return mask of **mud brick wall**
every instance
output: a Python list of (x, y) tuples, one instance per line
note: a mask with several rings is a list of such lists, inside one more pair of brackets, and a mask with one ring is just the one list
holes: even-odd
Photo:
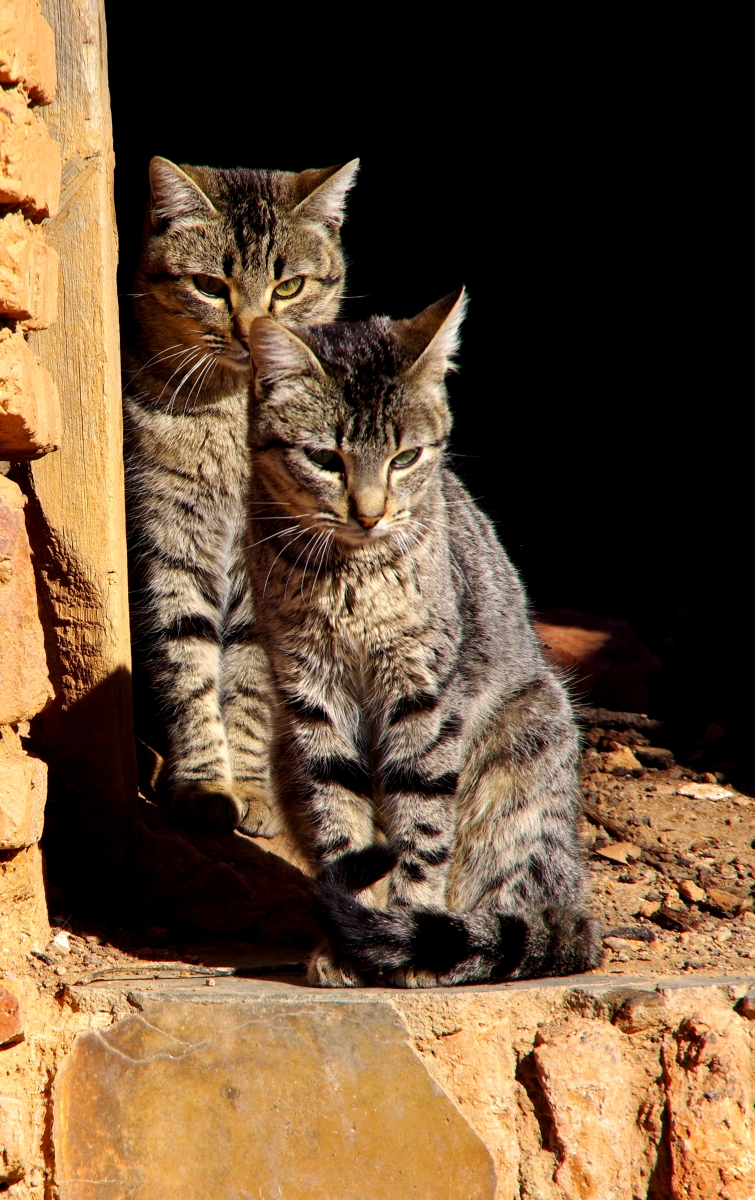
[(0, 304), (0, 459), (23, 460), (38, 458), (60, 445), (60, 406), (55, 382), (28, 346), (25, 335), (30, 330), (44, 329), (55, 320), (57, 305), (58, 256), (48, 244), (39, 222), (56, 214), (60, 197), (61, 169), (60, 147), (50, 136), (38, 113), (39, 106), (49, 104), (55, 96), (56, 76), (53, 32), (41, 13), (38, 0), (0, 0), (0, 186)]
[(27, 1033), (43, 1025), (35, 990), (25, 978), (27, 952), (45, 945), (49, 937), (40, 842), (43, 828), (47, 783), (47, 764), (26, 749), (30, 722), (53, 701), (26, 518), (27, 501), (18, 484), (6, 476), (9, 463), (35, 460), (57, 449), (61, 440), (60, 404), (55, 381), (27, 343), (29, 332), (46, 329), (57, 317), (58, 257), (46, 238), (42, 223), (57, 212), (61, 179), (60, 151), (38, 114), (55, 97), (56, 77), (53, 31), (42, 15), (38, 0), (1, 0), (0, 11), (0, 457), (4, 464), (0, 476), (0, 1182), (21, 1197), (34, 1138), (37, 1076), (29, 1070)]

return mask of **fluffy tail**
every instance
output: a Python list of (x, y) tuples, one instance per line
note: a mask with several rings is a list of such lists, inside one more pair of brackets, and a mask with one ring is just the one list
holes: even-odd
[(396, 864), (397, 856), (388, 846), (378, 845), (343, 856), (324, 869), (314, 889), (318, 920), (340, 956), (368, 975), (382, 968), (389, 971), (404, 968), (433, 973), (444, 984), (579, 973), (597, 965), (601, 951), (600, 926), (580, 908), (550, 909), (518, 915), (485, 908), (462, 913), (428, 909), (380, 911), (361, 905), (355, 894), (385, 876)]

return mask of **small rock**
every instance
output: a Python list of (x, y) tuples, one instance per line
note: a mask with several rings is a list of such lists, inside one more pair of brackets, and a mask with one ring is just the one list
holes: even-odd
[(691, 879), (684, 879), (679, 882), (678, 887), (679, 894), (686, 900), (692, 903), (700, 903), (706, 900), (706, 892), (701, 888)]
[[(707, 907), (716, 915), (721, 915), (725, 917), (731, 917), (745, 910), (741, 907), (748, 902), (738, 895), (717, 888), (708, 888), (706, 895)], [(749, 901), (750, 908), (753, 901)]]
[(642, 765), (633, 752), (626, 746), (614, 743), (615, 748), (604, 756), (604, 770), (618, 777), (627, 776), (639, 777), (643, 771)]
[(656, 935), (654, 930), (650, 926), (636, 925), (619, 925), (608, 930), (605, 936), (624, 939), (634, 942), (639, 942), (648, 943), (656, 940)]
[[(24, 1020), (22, 1007), (19, 997), (6, 984), (0, 984), (0, 1046), (8, 1046), (20, 1041), (24, 1035)], [(2, 1160), (2, 1152), (0, 1152), (0, 1164)]]
[(630, 952), (636, 949), (641, 943), (634, 942), (624, 938), (607, 936), (603, 938), (603, 943), (606, 948), (616, 952)]
[(212, 987), (216, 986), (216, 982), (215, 979), (211, 978), (204, 981), (206, 982), (206, 986), (211, 987)]
[(641, 850), (636, 846), (627, 842), (620, 842), (615, 844), (596, 849), (595, 853), (601, 857), (620, 864), (627, 864), (628, 861), (635, 861), (639, 859), (641, 855)]
[(741, 919), (746, 925), (751, 927), (755, 925), (755, 913), (751, 911), (746, 911), (741, 914)]
[(58, 950), (66, 954), (70, 952), (70, 947), (69, 934), (62, 930), (57, 933), (53, 937), (50, 944)]
[(638, 915), (648, 918), (653, 918), (660, 908), (660, 902), (657, 900), (644, 900), (641, 904), (638, 910)]
[(675, 763), (673, 752), (667, 749), (653, 746), (638, 746), (633, 747), (636, 757), (643, 766), (650, 768), (654, 768), (663, 770), (672, 768)]
[(664, 999), (656, 991), (622, 989), (617, 991), (616, 996), (619, 1002), (612, 1016), (612, 1023), (620, 1028), (624, 1033), (631, 1034), (643, 1031), (650, 1028), (666, 1024)]
[(46, 952), (35, 949), (32, 949), (30, 952), (34, 957), (48, 965), (54, 965), (55, 961), (54, 957)]
[(735, 1006), (735, 1009), (741, 1016), (750, 1021), (755, 1021), (755, 989), (751, 989), (748, 993), (739, 1000)]
[(684, 932), (698, 928), (701, 923), (701, 917), (697, 912), (673, 908), (664, 903), (652, 917), (652, 920), (661, 927), (676, 932)]
[(57, 976), (65, 976), (67, 972), (66, 968), (62, 966), (59, 966), (54, 969)]
[(733, 793), (729, 790), (717, 784), (703, 783), (685, 783), (677, 789), (676, 794), (694, 799), (716, 801), (733, 798)]

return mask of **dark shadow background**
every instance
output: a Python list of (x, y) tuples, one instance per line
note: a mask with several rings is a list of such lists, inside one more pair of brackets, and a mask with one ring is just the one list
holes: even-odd
[(498, 42), (492, 28), (436, 27), (446, 44), (407, 29), (398, 9), (386, 18), (361, 9), (359, 28), (322, 9), (319, 33), (300, 27), (298, 10), (280, 10), (263, 28), (254, 9), (230, 4), (195, 19), (189, 7), (138, 0), (107, 0), (107, 15), (122, 272), (120, 290), (127, 293), (146, 195), (148, 161), (155, 152), (181, 162), (302, 169), (362, 157), (362, 172), (350, 205), (344, 240), (351, 262), (347, 316), (412, 314), (464, 281), (472, 298), (459, 375), (453, 381), (455, 464), (498, 527), (538, 609), (560, 606), (627, 620), (664, 661), (650, 708), (685, 729), (690, 748), (709, 722), (722, 724), (742, 747), (752, 744), (754, 650), (749, 621), (752, 489), (750, 331), (753, 267), (752, 108), (736, 68), (712, 81), (703, 58), (683, 81), (674, 55), (654, 66), (630, 50), (620, 62), (613, 39), (603, 47), (539, 40)]

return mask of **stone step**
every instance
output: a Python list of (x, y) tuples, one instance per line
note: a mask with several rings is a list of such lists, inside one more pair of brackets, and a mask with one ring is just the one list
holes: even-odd
[(751, 977), (653, 979), (593, 975), (457, 989), (320, 991), (280, 979), (192, 979), (68, 987), (66, 1002), (93, 1027), (79, 1034), (57, 1075), (54, 1097), (55, 1164), (61, 1200), (380, 1200), (586, 1200), (628, 1200), (695, 1195), (750, 1200), (755, 1193), (752, 1075)]

